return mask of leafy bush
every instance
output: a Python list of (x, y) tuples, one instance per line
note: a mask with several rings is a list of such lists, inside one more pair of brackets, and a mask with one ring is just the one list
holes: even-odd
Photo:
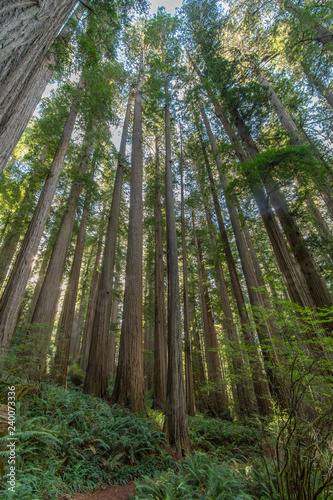
[[(15, 499), (54, 499), (59, 494), (91, 489), (103, 483), (118, 482), (125, 482), (141, 475), (149, 473), (152, 467), (163, 469), (170, 466), (170, 459), (161, 452), (160, 446), (164, 444), (164, 436), (154, 425), (143, 416), (131, 414), (125, 410), (113, 409), (105, 402), (76, 390), (67, 392), (59, 387), (47, 386), (40, 397), (34, 393), (21, 402), (19, 408), (20, 414), (16, 422), (17, 454)], [(7, 436), (0, 439), (1, 449), (6, 450)], [(1, 492), (2, 498), (12, 498), (11, 493), (7, 490)], [(2, 450), (1, 454), (6, 464), (8, 452)], [(6, 488), (8, 484), (2, 484), (2, 490)]]

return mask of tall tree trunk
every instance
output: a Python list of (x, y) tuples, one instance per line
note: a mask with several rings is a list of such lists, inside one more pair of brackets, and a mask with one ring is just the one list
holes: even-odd
[[(114, 388), (112, 395), (112, 403), (128, 407), (131, 411), (138, 412), (145, 410), (144, 378), (143, 369), (143, 333), (142, 329), (143, 299), (142, 295), (143, 291), (142, 261), (143, 257), (143, 208), (142, 193), (143, 171), (142, 126), (142, 97), (143, 73), (143, 60), (140, 66), (140, 70), (136, 92), (134, 113), (131, 168), (130, 185), (130, 202), (128, 232), (128, 241), (122, 327), (121, 332), (118, 365)], [(90, 366), (88, 366), (88, 376)]]
[[(304, 307), (312, 307), (312, 299), (306, 291), (307, 287), (305, 281), (298, 271), (289, 253), (289, 251), (278, 226), (266, 195), (260, 184), (252, 182), (250, 186), (256, 202), (279, 266), (286, 282), (289, 294), (292, 301), (299, 304)], [(248, 161), (248, 157), (236, 136), (224, 110), (214, 96), (210, 89), (206, 85), (207, 92), (214, 105), (215, 112), (221, 121), (229, 138), (235, 149), (236, 155), (241, 163)], [(253, 158), (257, 155), (257, 149), (240, 116), (236, 107), (231, 107), (229, 111), (234, 121), (242, 141), (246, 146), (250, 157)], [(204, 78), (188, 53), (191, 62), (201, 81), (204, 83)]]
[[(6, 233), (3, 240), (0, 251), (0, 284), (2, 285), (5, 279), (15, 254), (20, 237), (28, 225), (28, 218), (37, 189), (41, 181), (36, 183), (36, 178), (38, 175), (38, 167), (31, 176), (24, 196), (17, 211), (14, 216), (14, 219), (10, 227)], [(39, 161), (41, 165), (45, 162), (47, 152), (47, 148), (43, 148)]]
[(101, 257), (102, 250), (103, 236), (103, 224), (104, 212), (101, 220), (98, 238), (96, 255), (94, 265), (90, 287), (87, 309), (80, 354), (80, 365), (83, 371), (86, 372), (88, 364), (89, 355), (92, 336), (92, 331), (95, 313), (96, 309), (97, 293), (98, 289), (99, 275), (98, 269)]
[[(311, 302), (304, 290), (304, 284), (298, 274), (280, 230), (278, 226), (266, 195), (260, 184), (252, 183), (250, 187), (255, 199), (268, 236), (281, 272), (284, 277), (291, 300), (305, 307), (311, 307)], [(231, 126), (226, 114), (220, 104), (214, 99), (213, 101), (216, 114), (220, 119), (230, 140), (234, 147), (237, 157), (241, 163), (247, 162), (248, 158)], [(237, 129), (238, 114), (234, 117)]]
[(84, 387), (84, 392), (92, 394), (98, 397), (105, 397), (107, 394), (108, 376), (107, 363), (107, 346), (110, 327), (115, 260), (122, 188), (125, 160), (126, 147), (130, 115), (130, 111), (132, 96), (132, 89), (131, 89), (127, 106), (123, 128), (118, 161), (116, 176), (115, 180), (107, 230), (103, 256), (101, 274), (98, 285), (96, 304), (93, 320), (92, 335), (89, 346), (89, 338), (87, 338), (85, 356), (89, 347), (89, 353), (86, 377)]
[(115, 281), (115, 289), (113, 293), (112, 307), (111, 314), (111, 324), (109, 337), (108, 358), (108, 378), (114, 376), (116, 372), (116, 336), (118, 329), (118, 315), (119, 301), (118, 296), (120, 285), (119, 280), (116, 276)]
[(25, 236), (6, 287), (0, 301), (0, 352), (5, 354), (10, 344), (18, 318), (21, 303), (28, 280), (33, 261), (37, 251), (51, 206), (61, 172), (77, 114), (77, 99), (75, 99), (72, 105), (64, 127), (63, 137), (58, 147), (53, 161), (51, 166), (51, 170), (46, 180), (28, 229)]
[(66, 388), (67, 380), (67, 374), (69, 361), (71, 337), (72, 337), (75, 308), (79, 283), (80, 273), (84, 250), (87, 227), (87, 221), (89, 213), (90, 196), (86, 195), (85, 205), (83, 211), (74, 255), (68, 283), (65, 294), (62, 310), (62, 314), (58, 326), (58, 342), (51, 374), (52, 379), (54, 383)]
[[(319, 273), (313, 260), (307, 248), (301, 232), (289, 211), (286, 200), (274, 180), (268, 176), (266, 183), (266, 189), (270, 200), (280, 221), (285, 233), (295, 259), (302, 274), (302, 278), (307, 286), (307, 291), (311, 301), (318, 308), (332, 307), (332, 299), (325, 283), (322, 277)], [(232, 113), (241, 136), (253, 160), (259, 152), (257, 147), (246, 128), (244, 123), (235, 107)], [(325, 327), (331, 332), (333, 328), (333, 322), (327, 322)]]
[[(86, 294), (87, 284), (87, 278), (85, 274), (82, 286), (79, 307), (75, 314), (73, 322), (71, 339), (70, 346), (70, 363), (71, 365), (75, 364), (79, 355), (80, 349), (80, 341), (82, 321)], [(87, 269), (87, 271), (90, 265), (90, 260), (89, 258)]]
[(9, 124), (11, 116), (15, 111), (15, 107), (20, 105), (20, 98), (34, 82), (39, 68), (42, 63), (51, 44), (77, 2), (77, 0), (43, 0), (39, 2), (26, 2), (19, 6), (13, 1), (7, 3), (0, 11), (0, 29), (3, 41), (0, 59), (0, 135), (5, 132)]
[(154, 330), (155, 322), (153, 318), (153, 311), (155, 306), (155, 302), (153, 280), (153, 270), (147, 265), (146, 276), (145, 304), (144, 319), (144, 370), (145, 390), (149, 391), (154, 388)]
[[(207, 206), (205, 208), (207, 224), (209, 229), (212, 249), (215, 256), (215, 264), (217, 272), (221, 302), (224, 318), (224, 326), (226, 330), (228, 338), (233, 350), (232, 354), (233, 368), (238, 380), (241, 375), (241, 377), (237, 385), (237, 392), (240, 405), (238, 413), (250, 416), (254, 409), (251, 401), (247, 384), (244, 379), (245, 373), (235, 324), (234, 324), (229, 296), (222, 267), (218, 259), (217, 248), (215, 237), (213, 230), (210, 212)], [(246, 346), (248, 347), (249, 353), (247, 357), (249, 362), (252, 375), (253, 386), (258, 410), (261, 416), (270, 415), (272, 411), (270, 400), (270, 392), (268, 384), (262, 368), (261, 359), (258, 349), (251, 330), (248, 331), (250, 325), (242, 325), (242, 331)]]
[(193, 212), (193, 227), (196, 250), (197, 250), (197, 256), (202, 313), (204, 329), (205, 349), (207, 366), (208, 378), (209, 383), (215, 387), (209, 393), (214, 416), (218, 416), (225, 419), (230, 419), (230, 414), (228, 398), (225, 381), (223, 375), (218, 349), (218, 345), (208, 291), (207, 284), (207, 278), (202, 255), (201, 243), (196, 233), (194, 216)]
[[(28, 81), (24, 83), (20, 81), (20, 85), (14, 86), (11, 90), (18, 90), (18, 95), (11, 95), (13, 101), (10, 105), (10, 109), (2, 112), (2, 106), (0, 100), (0, 113), (1, 117), (0, 122), (0, 173), (3, 171), (14, 149), (21, 137), (36, 107), (41, 99), (45, 89), (52, 77), (57, 60), (56, 55), (51, 47), (40, 64), (38, 62), (34, 72), (29, 66), (30, 75), (23, 75), (28, 77)], [(63, 42), (67, 44), (74, 32), (73, 21), (78, 22), (82, 16), (84, 11), (83, 6), (79, 6), (71, 17), (71, 22), (66, 24), (58, 36), (58, 38)], [(49, 18), (47, 14), (44, 18), (47, 24), (46, 33), (48, 32), (49, 26)], [(20, 65), (16, 70), (21, 71)], [(29, 21), (25, 19), (24, 23), (24, 24)], [(17, 33), (13, 34), (16, 38)], [(20, 47), (21, 51), (24, 48)], [(15, 94), (15, 92), (10, 93)]]
[[(59, 299), (60, 298), (63, 275), (65, 270), (68, 251), (70, 244), (76, 215), (77, 207), (83, 184), (82, 178), (73, 182), (68, 198), (67, 203), (66, 211), (62, 219), (43, 283), (32, 318), (32, 324), (44, 326), (32, 326), (28, 336), (36, 336), (36, 342), (41, 344), (36, 346), (36, 354), (40, 359), (41, 372), (45, 374), (46, 368), (46, 356), (51, 338)], [(92, 139), (90, 130), (87, 131), (82, 149), (80, 161), (77, 169), (77, 173), (80, 177), (85, 173), (90, 157), (92, 149)]]
[(165, 94), (166, 98), (165, 111), (165, 189), (167, 258), (168, 297), (167, 304), (168, 314), (167, 318), (168, 332), (168, 366), (167, 383), (166, 406), (164, 428), (167, 440), (171, 446), (175, 447), (176, 451), (179, 455), (188, 453), (190, 449), (190, 441), (186, 413), (182, 353), (181, 328), (180, 294), (179, 285), (178, 258), (176, 225), (174, 207), (171, 162), (171, 136), (170, 113), (170, 98), (167, 78), (165, 74)]
[(167, 374), (167, 342), (166, 319), (165, 303), (164, 284), (163, 244), (162, 223), (160, 176), (160, 171), (159, 167), (160, 163), (159, 152), (159, 138), (157, 134), (155, 137), (155, 149), (156, 153), (155, 166), (156, 182), (155, 193), (155, 319), (154, 342), (154, 392), (153, 409), (160, 409), (164, 411), (166, 398)]
[[(81, 359), (77, 360), (80, 354), (81, 340), (83, 340), (83, 336), (81, 336), (83, 319), (83, 314), (85, 306), (85, 301), (87, 289), (88, 281), (88, 277), (90, 269), (93, 251), (92, 247), (86, 266), (86, 270), (84, 274), (83, 281), (81, 289), (81, 294), (79, 307), (74, 317), (72, 332), (72, 336), (70, 346), (70, 355), (71, 359), (70, 364), (72, 365), (76, 363), (81, 361)], [(91, 287), (91, 280), (89, 284)]]
[(192, 368), (195, 399), (196, 408), (202, 412), (209, 408), (208, 401), (206, 395), (204, 391), (206, 383), (206, 378), (201, 347), (199, 335), (197, 330), (196, 321), (196, 308), (192, 300), (189, 302), (190, 312), (190, 324), (191, 328), (192, 348)]
[(182, 243), (183, 267), (183, 287), (184, 313), (184, 335), (185, 373), (186, 399), (186, 410), (188, 415), (194, 416), (195, 412), (193, 384), (193, 379), (191, 359), (190, 321), (189, 301), (188, 290), (187, 259), (187, 254), (185, 228), (185, 213), (184, 190), (183, 154), (182, 147), (182, 137), (181, 139), (181, 157), (180, 161), (181, 177), (181, 221)]

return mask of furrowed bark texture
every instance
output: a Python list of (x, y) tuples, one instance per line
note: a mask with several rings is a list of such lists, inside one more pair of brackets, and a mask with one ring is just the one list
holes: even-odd
[(158, 136), (156, 135), (155, 140), (156, 160), (155, 174), (156, 172), (155, 205), (155, 320), (154, 343), (154, 395), (153, 408), (164, 410), (166, 398), (167, 366), (167, 338), (166, 321), (165, 304), (164, 281), (163, 246), (162, 221), (160, 180), (160, 173), (159, 164), (160, 166)]
[[(116, 175), (113, 191), (112, 201), (110, 211), (103, 256), (101, 273), (98, 285), (96, 300), (96, 306), (94, 314), (92, 330), (92, 335), (90, 343), (86, 377), (84, 387), (84, 391), (99, 397), (105, 397), (107, 394), (108, 374), (107, 349), (111, 315), (115, 260), (121, 198), (125, 159), (126, 147), (130, 115), (130, 110), (132, 95), (131, 90), (128, 103), (123, 128)], [(86, 350), (90, 341), (87, 337)], [(138, 87), (140, 96), (140, 87)]]
[(70, 346), (72, 335), (76, 301), (79, 283), (80, 272), (83, 256), (86, 235), (90, 201), (88, 196), (86, 199), (83, 211), (72, 264), (68, 283), (65, 294), (62, 310), (62, 314), (58, 326), (59, 339), (56, 350), (51, 375), (54, 383), (66, 388), (67, 382), (67, 375), (70, 351)]
[(185, 375), (186, 397), (186, 410), (188, 415), (194, 416), (195, 412), (195, 408), (193, 386), (193, 379), (191, 357), (190, 321), (189, 301), (188, 290), (187, 259), (185, 216), (184, 185), (183, 159), (182, 150), (182, 142), (181, 145), (181, 221), (182, 243), (183, 267), (183, 287), (184, 313), (184, 339), (185, 347), (184, 345), (185, 357)]
[(49, 65), (54, 60), (47, 58), (47, 52), (55, 38), (76, 4), (78, 0), (49, 0), (18, 2), (14, 0), (7, 0), (1, 8), (0, 13), (0, 30), (2, 38), (2, 45), (0, 53), (0, 170), (1, 173), (12, 151), (23, 132), (52, 75)]
[[(46, 369), (46, 357), (48, 349), (48, 344), (51, 339), (52, 331), (56, 315), (57, 308), (60, 295), (63, 276), (65, 270), (68, 251), (70, 245), (76, 214), (79, 198), (82, 191), (83, 185), (82, 179), (77, 179), (73, 183), (68, 197), (66, 211), (62, 219), (44, 280), (31, 322), (38, 325), (43, 324), (43, 327), (32, 326), (30, 334), (41, 332), (40, 333), (41, 346), (37, 349), (40, 349), (40, 363), (42, 374)], [(87, 132), (82, 150), (80, 162), (77, 168), (77, 175), (82, 176), (86, 171), (92, 149), (90, 132)]]
[(64, 127), (63, 137), (61, 142), (58, 147), (51, 167), (51, 171), (46, 180), (31, 221), (25, 236), (6, 287), (0, 301), (0, 351), (5, 354), (10, 344), (18, 318), (21, 303), (28, 280), (34, 257), (35, 257), (52, 203), (54, 195), (62, 169), (77, 114), (77, 101), (75, 100), (72, 105)]
[[(47, 85), (51, 80), (57, 60), (56, 55), (51, 48), (31, 76), (29, 84), (24, 86), (21, 90), (10, 110), (4, 118), (0, 122), (0, 173), (3, 171), (14, 149), (21, 137), (36, 107), (41, 99)], [(66, 25), (58, 36), (62, 41), (67, 42), (71, 37), (74, 32), (74, 27)], [(84, 10), (80, 5), (70, 18), (78, 22), (83, 14)]]
[[(143, 278), (142, 274), (143, 244), (143, 208), (142, 193), (143, 171), (142, 124), (142, 100), (143, 68), (141, 65), (135, 100), (130, 183), (130, 203), (128, 233), (128, 242), (124, 299), (123, 318), (120, 341), (118, 366), (114, 388), (112, 395), (112, 403), (128, 407), (131, 411), (138, 412), (144, 411), (145, 405), (143, 364), (143, 330), (142, 326), (143, 302)], [(89, 365), (87, 374), (89, 374)]]
[(168, 300), (168, 322), (168, 365), (167, 386), (166, 405), (164, 429), (169, 444), (174, 447), (179, 455), (188, 453), (190, 449), (190, 441), (188, 431), (185, 403), (185, 398), (182, 354), (180, 298), (178, 264), (177, 238), (173, 194), (171, 162), (171, 137), (170, 114), (169, 92), (167, 80), (165, 76), (165, 93), (166, 97), (165, 114), (165, 140), (166, 148), (165, 171), (165, 191), (167, 251)]
[[(31, 176), (25, 194), (12, 222), (11, 226), (6, 233), (3, 240), (0, 251), (0, 284), (2, 285), (5, 279), (13, 259), (19, 241), (22, 233), (25, 231), (29, 223), (29, 216), (36, 196), (36, 192), (42, 180), (38, 174), (39, 167), (37, 167)], [(41, 166), (45, 161), (47, 151), (46, 147), (42, 150), (39, 162)], [(41, 180), (35, 180), (37, 176)], [(1, 150), (1, 144), (0, 146), (0, 152)]]
[(83, 371), (86, 372), (88, 364), (89, 355), (92, 336), (92, 331), (96, 307), (98, 284), (100, 276), (98, 270), (99, 265), (101, 257), (102, 250), (103, 234), (103, 225), (101, 220), (98, 238), (96, 255), (94, 265), (91, 281), (86, 316), (83, 334), (81, 349), (80, 353), (81, 355), (80, 365)]
[(208, 380), (215, 387), (209, 392), (211, 402), (210, 406), (213, 411), (214, 416), (218, 416), (230, 420), (230, 414), (228, 398), (218, 350), (218, 345), (207, 286), (207, 278), (203, 259), (200, 239), (196, 235), (194, 219), (193, 213), (193, 226), (196, 249), (197, 249), (197, 260), (198, 266), (202, 313), (204, 329), (204, 333), (206, 360), (207, 364)]
[(201, 390), (205, 388), (206, 382), (206, 376), (204, 366), (199, 334), (198, 333), (196, 325), (196, 307), (191, 300), (189, 304), (190, 312), (190, 324), (191, 328), (192, 350), (192, 363), (193, 383), (194, 387), (195, 399), (196, 408), (201, 412), (208, 409), (209, 405), (207, 400), (206, 393)]

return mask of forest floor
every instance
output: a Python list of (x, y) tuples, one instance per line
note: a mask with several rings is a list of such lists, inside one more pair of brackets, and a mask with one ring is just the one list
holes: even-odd
[[(76, 494), (71, 497), (71, 500), (127, 500), (134, 491), (136, 487), (133, 481), (125, 485), (119, 485), (109, 486), (103, 490), (100, 489), (94, 492), (86, 493), (82, 493)], [(59, 497), (59, 500), (65, 499), (67, 497)]]

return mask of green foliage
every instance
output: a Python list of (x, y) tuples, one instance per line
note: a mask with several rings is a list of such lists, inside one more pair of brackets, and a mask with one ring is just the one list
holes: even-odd
[[(107, 403), (88, 395), (84, 395), (79, 391), (68, 392), (57, 387), (45, 386), (40, 397), (32, 394), (21, 402), (20, 415), (16, 423), (16, 434), (19, 450), (17, 456), (16, 499), (30, 499), (34, 498), (53, 499), (59, 494), (91, 489), (103, 483), (118, 482), (125, 482), (155, 469), (170, 467), (170, 459), (159, 449), (164, 443), (164, 436), (156, 427), (142, 416), (134, 415), (125, 410), (118, 410), (110, 408)], [(11, 498), (10, 493), (2, 484), (2, 498)], [(2, 449), (6, 449), (7, 435), (0, 440)], [(2, 450), (1, 455), (6, 462), (7, 452)]]
[(68, 371), (68, 375), (70, 379), (74, 386), (82, 386), (83, 384), (85, 375), (82, 369), (78, 363), (76, 363), (71, 366), (70, 367)]
[(189, 499), (216, 500), (241, 500), (256, 498), (266, 498), (260, 495), (261, 487), (253, 484), (250, 472), (250, 467), (246, 468), (242, 464), (223, 462), (212, 456), (196, 453), (189, 457), (186, 457), (183, 463), (178, 464), (176, 470), (170, 470), (165, 473), (159, 473), (152, 479), (145, 477), (145, 484), (137, 484), (137, 488), (136, 492), (133, 496), (134, 500), (144, 499), (146, 500), (150, 499), (169, 500), (179, 498)]
[(253, 454), (256, 444), (260, 439), (260, 433), (255, 422), (252, 427), (242, 425), (218, 418), (213, 418), (199, 414), (194, 417), (189, 417), (189, 432), (192, 444), (197, 447), (206, 451), (213, 451), (223, 456), (237, 457), (241, 458), (245, 455)]

